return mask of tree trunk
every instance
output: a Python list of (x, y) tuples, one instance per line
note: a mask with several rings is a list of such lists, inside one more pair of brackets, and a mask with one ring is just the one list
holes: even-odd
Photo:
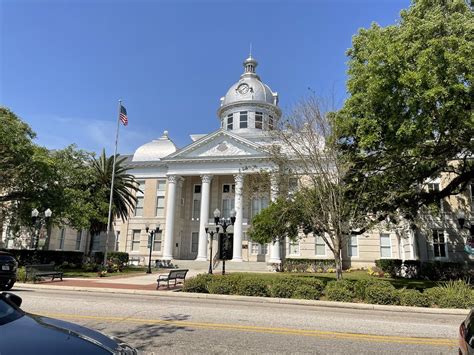
[(343, 276), (342, 262), (341, 251), (339, 248), (337, 251), (335, 249), (334, 255), (336, 267), (336, 274), (337, 280), (342, 280)]

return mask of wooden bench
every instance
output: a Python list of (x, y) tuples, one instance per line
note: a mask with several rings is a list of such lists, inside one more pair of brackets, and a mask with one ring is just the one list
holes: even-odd
[(183, 284), (184, 283), (186, 275), (188, 271), (188, 269), (175, 269), (177, 270), (172, 270), (166, 275), (164, 274), (159, 276), (157, 280), (157, 288), (155, 289), (159, 289), (160, 285), (160, 282), (167, 282), (167, 286), (169, 289), (170, 285), (170, 281), (174, 280), (174, 286), (176, 286), (178, 280), (183, 280)]
[(56, 270), (54, 264), (37, 264), (35, 265), (25, 265), (27, 279), (29, 278), (36, 282), (39, 278), (49, 276), (47, 277), (52, 277), (51, 281), (58, 277), (62, 281), (63, 276), (63, 272)]

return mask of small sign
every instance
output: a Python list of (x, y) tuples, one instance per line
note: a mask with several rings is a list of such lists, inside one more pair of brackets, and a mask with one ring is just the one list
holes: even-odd
[(8, 270), (6, 271), (10, 270), (10, 267), (8, 265), (2, 265), (2, 270)]

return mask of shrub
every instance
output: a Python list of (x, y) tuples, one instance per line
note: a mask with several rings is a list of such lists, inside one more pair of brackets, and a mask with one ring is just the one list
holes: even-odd
[(256, 278), (243, 278), (239, 283), (237, 291), (239, 295), (248, 296), (252, 296), (269, 297), (269, 290), (267, 284), (264, 280)]
[(129, 254), (125, 252), (119, 252), (116, 251), (108, 253), (107, 257), (108, 261), (112, 262), (113, 264), (117, 265), (120, 271), (128, 264), (129, 260)]
[(99, 269), (99, 265), (93, 262), (87, 262), (82, 265), (82, 269), (87, 272), (97, 272)]
[(297, 286), (302, 285), (298, 278), (291, 278), (287, 277), (283, 278), (276, 279), (270, 286), (270, 293), (272, 297), (283, 298), (290, 298), (292, 297)]
[(335, 261), (330, 259), (300, 259), (288, 258), (283, 261), (282, 266), (282, 270), (286, 272), (328, 272), (328, 269), (335, 269)]
[(402, 271), (402, 276), (406, 278), (414, 278), (418, 277), (419, 272), (421, 263), (419, 260), (405, 260), (402, 267), (403, 273)]
[(425, 294), (417, 290), (413, 289), (407, 289), (403, 288), (405, 289), (398, 290), (398, 294), (400, 302), (400, 305), (405, 306), (428, 307), (430, 306), (430, 302), (429, 297)]
[(366, 290), (368, 286), (381, 283), (383, 281), (376, 279), (370, 278), (366, 278), (368, 279), (362, 279), (358, 280), (353, 284), (354, 288), (355, 297), (356, 297), (361, 300), (365, 300), (366, 296)]
[(393, 277), (400, 276), (400, 274), (402, 266), (402, 260), (400, 259), (378, 259), (380, 260), (375, 260), (375, 265), (379, 268), (384, 272), (389, 274)]
[(200, 274), (196, 276), (187, 280), (186, 281), (182, 290), (185, 292), (204, 293), (209, 293), (208, 288), (207, 288), (212, 279), (212, 275), (204, 274)]
[(28, 281), (27, 280), (26, 269), (24, 266), (17, 268), (17, 281), (24, 282)]
[(324, 292), (327, 298), (332, 301), (349, 302), (353, 301), (355, 295), (353, 286), (351, 282), (347, 280), (342, 280), (338, 281), (332, 281), (327, 284)]
[(322, 294), (322, 291), (312, 286), (306, 284), (302, 284), (298, 286), (297, 286), (293, 293), (293, 298), (302, 299), (316, 300), (320, 298)]
[(399, 303), (399, 296), (397, 291), (393, 285), (388, 282), (384, 281), (380, 281), (379, 283), (370, 285), (366, 288), (365, 293), (365, 301), (372, 304), (395, 305)]
[(237, 293), (239, 281), (241, 280), (241, 277), (236, 277), (239, 275), (223, 275), (221, 276), (214, 276), (210, 281), (207, 286), (208, 292), (212, 294), (233, 294)]
[(20, 249), (0, 249), (3, 251), (9, 252), (15, 257), (19, 264), (19, 266), (23, 266), (33, 264), (48, 264), (53, 263), (56, 265), (61, 265), (65, 262), (76, 264), (82, 264), (84, 254), (83, 252), (71, 251), (42, 250)]
[(474, 307), (474, 292), (467, 281), (458, 280), (456, 281), (450, 281), (440, 285), (440, 286), (429, 289), (425, 291), (431, 303), (443, 308), (460, 308), (465, 309)]

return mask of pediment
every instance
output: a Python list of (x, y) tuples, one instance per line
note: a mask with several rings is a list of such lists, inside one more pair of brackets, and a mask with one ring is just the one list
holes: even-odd
[(259, 145), (253, 142), (226, 131), (221, 130), (210, 134), (189, 145), (181, 150), (167, 157), (165, 160), (186, 159), (212, 158), (239, 157), (262, 156), (266, 155)]

